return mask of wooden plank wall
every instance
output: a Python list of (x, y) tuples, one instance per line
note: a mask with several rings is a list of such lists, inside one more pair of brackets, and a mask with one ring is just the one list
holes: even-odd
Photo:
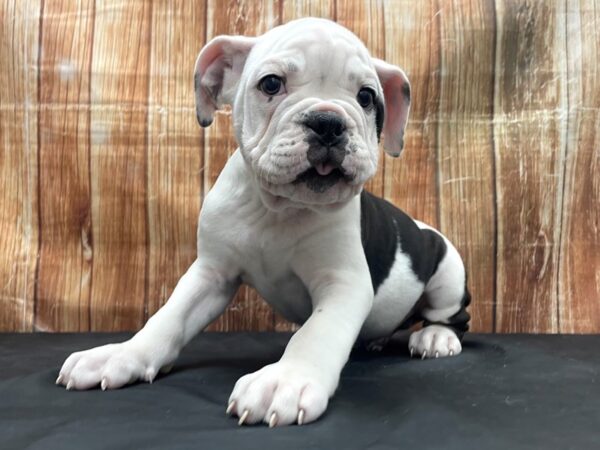
[[(202, 131), (195, 121), (192, 74), (196, 54), (207, 40), (219, 34), (256, 34), (293, 19), (310, 15), (330, 18), (353, 30), (376, 56), (403, 67), (411, 79), (413, 100), (405, 152), (400, 159), (384, 157), (369, 189), (445, 232), (462, 252), (468, 267), (473, 298), (473, 330), (489, 332), (600, 333), (600, 42), (600, 7), (594, 0), (521, 1), (507, 0), (402, 0), (240, 1), (0, 0), (0, 299), (0, 331), (136, 330), (166, 301), (181, 274), (194, 259), (196, 219), (204, 193), (208, 191), (234, 148), (229, 109), (218, 113), (213, 126)], [(275, 314), (252, 290), (244, 287), (223, 317), (209, 327), (214, 330), (289, 330), (293, 326)]]

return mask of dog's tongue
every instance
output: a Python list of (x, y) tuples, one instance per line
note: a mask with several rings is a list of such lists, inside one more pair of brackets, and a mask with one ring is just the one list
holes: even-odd
[(333, 171), (335, 167), (332, 165), (328, 163), (322, 164), (324, 163), (320, 163), (315, 166), (315, 168), (319, 175), (324, 176), (328, 175), (329, 174)]

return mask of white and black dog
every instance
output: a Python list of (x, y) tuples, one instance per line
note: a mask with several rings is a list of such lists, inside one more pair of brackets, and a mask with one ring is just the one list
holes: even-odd
[(371, 57), (362, 42), (346, 28), (324, 19), (301, 19), (278, 27), (258, 37), (218, 36), (202, 49), (195, 66), (195, 86), (198, 122), (204, 127), (211, 124), (215, 111), (225, 104), (232, 105), (233, 125), (239, 145), (205, 199), (200, 213), (197, 240), (198, 256), (165, 304), (131, 340), (72, 354), (64, 363), (56, 382), (69, 389), (118, 388), (137, 380), (152, 381), (159, 370), (170, 367), (188, 341), (224, 311), (242, 282), (250, 284), (284, 317), (303, 326), (292, 337), (280, 360), (238, 380), (229, 399), (227, 412), (239, 416), (239, 424), (265, 422), (271, 426), (314, 421), (323, 413), (338, 384), (341, 371), (357, 338), (366, 342), (388, 337), (409, 321), (424, 320), (424, 327), (410, 335), (409, 350), (429, 359), (460, 354), (460, 339), (468, 327), (466, 276), (460, 255), (447, 239), (432, 228), (415, 221), (389, 203), (363, 190), (364, 183), (376, 173), (379, 140), (383, 133), (386, 152), (399, 156), (410, 105), (410, 84), (401, 69)]

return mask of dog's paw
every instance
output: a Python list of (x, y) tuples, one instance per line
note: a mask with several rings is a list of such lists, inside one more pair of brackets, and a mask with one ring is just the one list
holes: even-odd
[(429, 325), (420, 330), (413, 332), (410, 337), (409, 342), (409, 349), (412, 357), (414, 353), (421, 355), (422, 359), (429, 358), (434, 358), (457, 355), (462, 351), (462, 347), (460, 341), (453, 330), (447, 327), (439, 325)]
[(154, 367), (148, 363), (142, 352), (133, 348), (127, 341), (123, 343), (106, 345), (88, 350), (74, 353), (67, 358), (60, 371), (56, 384), (65, 385), (67, 390), (85, 390), (100, 385), (102, 390), (118, 388), (138, 380), (143, 380), (151, 383), (161, 367)]
[(328, 393), (322, 382), (317, 375), (294, 365), (279, 362), (264, 367), (258, 371), (244, 376), (238, 380), (230, 397), (227, 412), (239, 416), (239, 425), (256, 423), (263, 421), (271, 427), (296, 423), (300, 425), (314, 421), (325, 411), (328, 401)]

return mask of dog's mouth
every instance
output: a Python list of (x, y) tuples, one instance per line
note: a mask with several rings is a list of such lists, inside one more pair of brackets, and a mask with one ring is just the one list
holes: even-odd
[(301, 173), (297, 177), (293, 182), (294, 184), (305, 183), (309, 189), (316, 193), (323, 193), (341, 181), (351, 181), (351, 177), (344, 173), (343, 169), (326, 164), (318, 164)]

